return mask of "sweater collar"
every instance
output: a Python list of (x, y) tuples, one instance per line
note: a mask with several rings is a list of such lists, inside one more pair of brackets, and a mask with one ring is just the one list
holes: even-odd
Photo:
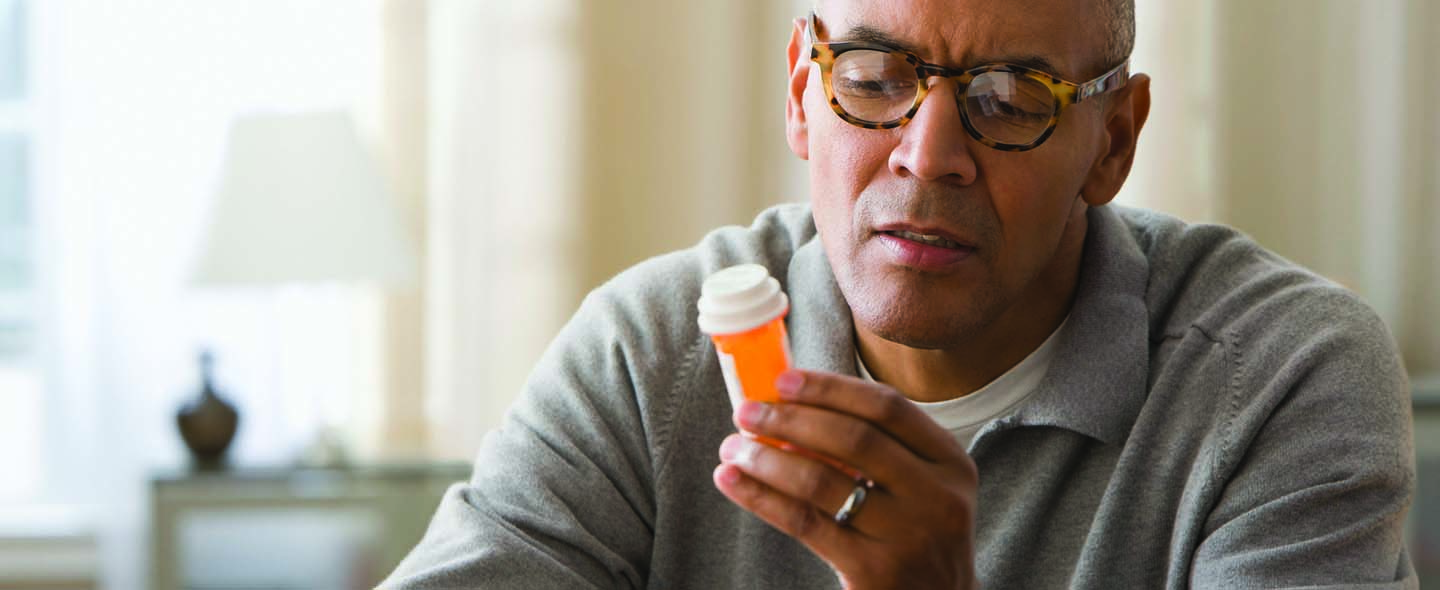
[(796, 251), (787, 273), (786, 289), (790, 296), (790, 309), (787, 320), (795, 366), (803, 369), (824, 371), (848, 375), (856, 375), (854, 331), (850, 309), (836, 281), (817, 232)]
[[(997, 427), (1048, 426), (1068, 429), (1113, 445), (1125, 441), (1145, 399), (1149, 359), (1148, 320), (1144, 298), (1148, 274), (1148, 262), (1118, 213), (1107, 205), (1088, 211), (1088, 229), (1074, 303), (1068, 320), (1058, 337), (1057, 349), (1049, 370), (1030, 400), (1015, 415), (1001, 420)], [(854, 330), (850, 310), (839, 288), (817, 233), (796, 251), (786, 275), (786, 289), (792, 299), (788, 320), (795, 366), (856, 376)]]
[(1014, 425), (1062, 427), (1111, 444), (1123, 443), (1145, 402), (1149, 362), (1148, 317), (1144, 296), (1148, 285), (1149, 263), (1119, 214), (1109, 205), (1088, 211), (1088, 232), (1071, 316), (1059, 336), (1058, 348), (1048, 372), (1030, 401), (1016, 414)]

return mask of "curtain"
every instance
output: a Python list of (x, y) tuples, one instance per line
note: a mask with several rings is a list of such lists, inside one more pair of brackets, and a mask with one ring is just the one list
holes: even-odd
[(383, 352), (380, 383), (371, 399), (356, 399), (355, 423), (351, 425), (363, 456), (388, 460), (412, 460), (429, 455), (428, 427), (423, 411), (426, 386), (426, 303), (434, 275), (429, 256), (428, 216), (429, 170), (429, 94), (430, 14), (427, 0), (384, 0), (382, 7), (381, 75), (377, 92), (379, 96), (379, 155), (412, 235), (416, 240), (421, 278), (417, 289), (388, 293), (383, 304), (380, 339)]
[(769, 0), (709, 2), (539, 0), (530, 2), (435, 0), (431, 5), (430, 269), (426, 327), (427, 414), (433, 448), (443, 456), (469, 458), (485, 431), (497, 425), (540, 354), (586, 293), (619, 271), (650, 256), (693, 245), (708, 231), (723, 224), (748, 223), (765, 205), (806, 197), (796, 186), (800, 165), (785, 146), (783, 133), (785, 53), (792, 7)]

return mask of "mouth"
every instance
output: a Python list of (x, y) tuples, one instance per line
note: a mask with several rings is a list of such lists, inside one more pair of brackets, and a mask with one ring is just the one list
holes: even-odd
[(939, 235), (919, 233), (901, 230), (903, 231), (883, 231), (879, 233), (895, 237), (928, 245), (951, 249), (957, 249), (967, 248), (964, 245)]
[(875, 232), (896, 238), (931, 246), (957, 250), (974, 250), (975, 246), (972, 242), (959, 237), (945, 230), (937, 228), (929, 228), (913, 226), (905, 224), (891, 224), (876, 228)]
[(889, 225), (876, 228), (877, 236), (890, 263), (919, 270), (941, 272), (951, 271), (970, 260), (977, 249), (973, 243), (943, 230), (903, 225)]

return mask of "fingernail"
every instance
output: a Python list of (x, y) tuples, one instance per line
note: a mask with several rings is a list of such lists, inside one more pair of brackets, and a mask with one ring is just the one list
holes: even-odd
[(725, 462), (743, 468), (750, 468), (753, 464), (758, 444), (744, 437), (738, 436), (732, 436), (731, 440), (727, 440), (726, 444), (730, 446), (729, 452), (730, 456)]
[(746, 400), (737, 408), (736, 415), (736, 419), (742, 427), (747, 427), (752, 428), (761, 422), (768, 411), (767, 404)]
[(741, 442), (741, 436), (732, 434), (726, 437), (722, 443), (719, 450), (720, 458), (726, 462), (732, 462), (737, 453)]
[(723, 464), (716, 467), (714, 473), (714, 477), (716, 481), (726, 485), (732, 485), (739, 481), (739, 471), (728, 465)]
[(775, 383), (777, 390), (783, 395), (793, 395), (803, 386), (804, 378), (802, 374), (796, 371), (789, 370), (780, 374)]

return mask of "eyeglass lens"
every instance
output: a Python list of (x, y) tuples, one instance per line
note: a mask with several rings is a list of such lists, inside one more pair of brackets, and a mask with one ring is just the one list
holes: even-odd
[[(980, 73), (966, 88), (961, 105), (975, 130), (984, 136), (999, 143), (1021, 145), (1031, 143), (1045, 132), (1055, 111), (1054, 96), (1046, 85), (1025, 75), (1001, 71)], [(902, 118), (914, 106), (919, 84), (915, 67), (898, 55), (886, 52), (858, 49), (839, 54), (832, 69), (832, 90), (842, 109), (851, 116), (875, 124), (889, 123)]]

